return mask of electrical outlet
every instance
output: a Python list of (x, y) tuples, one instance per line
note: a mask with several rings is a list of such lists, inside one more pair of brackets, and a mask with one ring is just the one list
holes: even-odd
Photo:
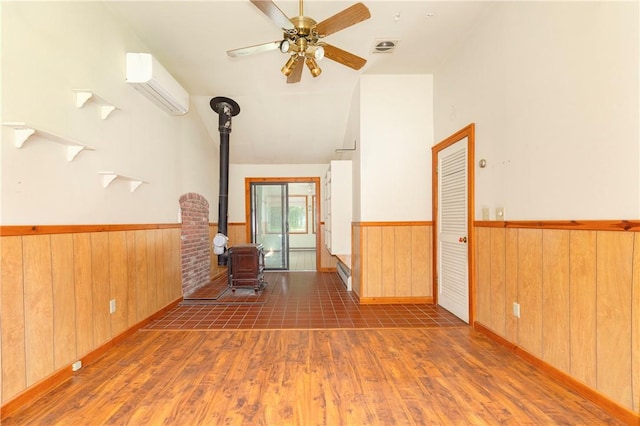
[(487, 207), (483, 207), (482, 210), (482, 220), (485, 221), (486, 221), (490, 220), (490, 209)]
[(504, 221), (505, 219), (505, 210), (503, 207), (499, 207), (495, 209), (496, 215), (496, 220), (500, 221)]
[(519, 303), (515, 302), (513, 302), (513, 314), (516, 318), (520, 318), (520, 307)]
[(111, 314), (115, 313), (116, 311), (116, 301), (115, 299), (111, 299), (109, 303), (109, 310)]
[(82, 362), (80, 359), (72, 364), (72, 371), (75, 371), (73, 372), (80, 370), (82, 367)]

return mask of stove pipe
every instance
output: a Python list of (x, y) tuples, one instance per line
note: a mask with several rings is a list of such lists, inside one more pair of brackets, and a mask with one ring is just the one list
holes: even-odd
[(216, 97), (211, 99), (210, 104), (212, 110), (219, 114), (220, 152), (220, 165), (218, 223), (218, 232), (214, 238), (214, 253), (218, 255), (218, 265), (223, 266), (227, 264), (227, 249), (226, 244), (228, 240), (228, 233), (227, 229), (228, 221), (228, 191), (229, 169), (229, 135), (231, 132), (231, 117), (239, 114), (240, 108), (238, 104), (231, 99), (224, 97)]

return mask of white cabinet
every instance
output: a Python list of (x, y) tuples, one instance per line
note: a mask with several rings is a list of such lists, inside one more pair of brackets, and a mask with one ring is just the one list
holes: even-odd
[(331, 162), (330, 166), (325, 176), (324, 194), (325, 208), (325, 244), (330, 253), (336, 255), (338, 254), (347, 255), (351, 254), (351, 232), (352, 210), (352, 164), (350, 160), (336, 160)]

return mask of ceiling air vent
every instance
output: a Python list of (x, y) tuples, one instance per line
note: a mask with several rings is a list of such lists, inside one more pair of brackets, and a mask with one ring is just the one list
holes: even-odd
[(372, 53), (392, 53), (397, 46), (400, 40), (393, 40), (379, 39), (374, 41), (373, 47), (372, 49)]

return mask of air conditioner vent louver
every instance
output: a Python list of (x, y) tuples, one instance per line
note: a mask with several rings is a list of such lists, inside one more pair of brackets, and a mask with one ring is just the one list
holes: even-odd
[(126, 53), (126, 81), (155, 104), (163, 110), (173, 115), (182, 115), (188, 112), (189, 108), (189, 95), (186, 91), (171, 75), (151, 54), (145, 53)]

